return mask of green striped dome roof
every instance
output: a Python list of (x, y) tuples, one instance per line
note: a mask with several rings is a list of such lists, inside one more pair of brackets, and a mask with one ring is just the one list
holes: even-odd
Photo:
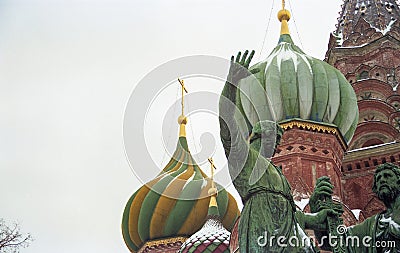
[[(208, 190), (211, 186), (211, 181), (195, 162), (188, 149), (186, 137), (179, 137), (178, 145), (172, 158), (163, 170), (157, 177), (140, 188), (133, 194), (126, 205), (123, 215), (122, 224), (122, 231), (125, 242), (131, 252), (135, 252), (147, 241), (164, 238), (180, 236), (185, 236), (189, 237), (202, 227), (205, 221), (207, 216), (210, 198), (208, 195)], [(230, 230), (233, 226), (236, 219), (240, 214), (234, 197), (217, 184), (218, 191), (217, 201), (219, 209), (219, 214), (225, 227)]]
[(357, 98), (353, 89), (341, 72), (327, 63), (307, 55), (294, 44), (289, 34), (282, 34), (279, 42), (267, 59), (254, 65), (250, 69), (257, 68), (261, 71), (255, 74), (256, 79), (248, 77), (239, 83), (241, 92), (238, 93), (239, 107), (249, 128), (261, 120), (273, 120), (277, 122), (295, 118), (333, 124), (339, 129), (346, 142), (349, 143), (354, 134), (358, 120), (358, 113)]

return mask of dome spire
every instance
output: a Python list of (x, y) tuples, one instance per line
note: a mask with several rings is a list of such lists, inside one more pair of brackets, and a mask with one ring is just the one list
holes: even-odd
[(185, 126), (187, 122), (187, 118), (184, 114), (184, 93), (188, 93), (188, 92), (184, 84), (184, 81), (178, 78), (178, 80), (181, 86), (181, 114), (178, 118), (178, 122), (180, 125), (179, 137), (186, 137), (186, 131)]
[(216, 168), (213, 162), (213, 158), (207, 158), (211, 166), (211, 186), (208, 191), (208, 194), (211, 195), (209, 204), (208, 215), (204, 224), (202, 228), (185, 241), (180, 248), (179, 253), (200, 253), (213, 252), (228, 253), (230, 252), (229, 248), (230, 232), (226, 230), (221, 221), (221, 217), (220, 217), (217, 203), (216, 198), (218, 192), (216, 185), (214, 181), (214, 172)]
[(282, 8), (278, 13), (278, 18), (281, 23), (281, 30), (280, 34), (282, 35), (286, 34), (290, 34), (288, 26), (288, 22), (290, 19), (291, 15), (289, 11), (285, 9), (285, 0), (282, 0)]
[(209, 195), (211, 195), (209, 206), (208, 215), (218, 215), (219, 217), (219, 212), (216, 198), (218, 194), (218, 191), (215, 185), (214, 178), (214, 173), (216, 169), (212, 158), (208, 158), (211, 168), (211, 187), (208, 192)]

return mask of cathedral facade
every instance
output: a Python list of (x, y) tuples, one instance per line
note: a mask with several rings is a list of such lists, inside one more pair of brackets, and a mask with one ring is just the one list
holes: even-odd
[[(400, 71), (400, 12), (398, 4), (394, 0), (386, 1), (376, 0), (372, 1), (344, 0), (335, 31), (331, 34), (325, 61), (341, 71), (352, 86), (357, 96), (357, 101), (359, 112), (357, 127), (351, 142), (345, 145), (343, 141), (336, 141), (324, 126), (316, 127), (306, 123), (298, 124), (291, 124), (290, 129), (295, 129), (287, 132), (278, 154), (274, 157), (274, 161), (282, 166), (294, 189), (294, 196), (300, 200), (311, 194), (316, 179), (323, 174), (329, 175), (335, 186), (335, 194), (346, 206), (347, 210), (353, 210), (354, 218), (349, 212), (348, 224), (361, 221), (383, 210), (384, 206), (375, 195), (371, 189), (375, 167), (386, 162), (400, 165), (400, 110), (400, 96), (398, 90)], [(295, 141), (292, 136), (298, 136)]]
[[(310, 93), (299, 92), (294, 98), (286, 97), (276, 103), (272, 111), (281, 106), (282, 113), (275, 111), (275, 115), (280, 115), (279, 124), (285, 130), (272, 161), (279, 166), (290, 183), (293, 197), (298, 209), (305, 212), (310, 212), (308, 202), (318, 178), (322, 176), (329, 176), (334, 187), (334, 201), (342, 203), (344, 208), (343, 220), (346, 225), (354, 225), (383, 210), (385, 206), (371, 190), (375, 166), (388, 162), (400, 165), (400, 96), (398, 92), (400, 79), (400, 10), (396, 0), (344, 0), (335, 31), (331, 35), (324, 62), (311, 59), (293, 44), (293, 55), (297, 53), (296, 60), (304, 58), (304, 62), (296, 66), (294, 79), (305, 78), (312, 84)], [(131, 252), (238, 252), (238, 222), (240, 214), (235, 199), (227, 192), (219, 186), (211, 187), (213, 183), (196, 164), (187, 147), (185, 125), (187, 121), (182, 112), (179, 122), (181, 131), (175, 154), (159, 176), (135, 192), (127, 203), (123, 216), (122, 227), (124, 240)], [(208, 188), (218, 189), (219, 195), (196, 200), (196, 196), (206, 196)], [(266, 60), (265, 73), (270, 73), (268, 62), (275, 62), (272, 58)], [(309, 67), (311, 74), (309, 78), (297, 71), (308, 71)], [(191, 195), (190, 200), (179, 200), (182, 195)], [(315, 95), (325, 93), (324, 101)], [(339, 76), (331, 66), (343, 73)], [(277, 59), (281, 59), (277, 47), (276, 51)], [(232, 233), (228, 244), (228, 230)], [(216, 207), (210, 216), (210, 207)], [(280, 85), (286, 85), (285, 81), (280, 80)], [(298, 106), (293, 106), (293, 101), (297, 101)], [(193, 236), (203, 234), (202, 238)], [(201, 180), (199, 185), (194, 179)], [(224, 239), (218, 240), (218, 236)]]
[(356, 131), (342, 162), (341, 168), (342, 200), (352, 209), (359, 209), (366, 218), (382, 210), (384, 206), (371, 191), (374, 170), (377, 165), (388, 162), (400, 165), (399, 123), (400, 115), (399, 107), (400, 98), (398, 90), (400, 70), (400, 13), (398, 4), (393, 0), (388, 1), (344, 1), (339, 17), (336, 31), (331, 35), (325, 60), (343, 73), (352, 85), (357, 96), (360, 115)]

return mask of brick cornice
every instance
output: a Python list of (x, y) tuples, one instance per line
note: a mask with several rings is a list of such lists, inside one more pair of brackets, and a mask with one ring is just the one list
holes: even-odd
[[(336, 62), (338, 57), (343, 57), (347, 58), (353, 56), (362, 56), (369, 53), (375, 49), (382, 50), (386, 48), (393, 49), (397, 50), (400, 49), (400, 41), (389, 34), (383, 36), (362, 46), (338, 47), (333, 47), (329, 52), (327, 56), (327, 62), (333, 66)], [(383, 48), (381, 43), (385, 42), (386, 40), (392, 44)]]
[(370, 147), (362, 148), (350, 151), (347, 152), (344, 157), (343, 163), (347, 163), (351, 161), (358, 160), (359, 160), (366, 157), (371, 157), (378, 156), (387, 155), (391, 153), (395, 153), (400, 151), (400, 142), (392, 142), (394, 143), (389, 143)]
[(294, 128), (307, 130), (315, 132), (326, 133), (334, 135), (337, 138), (341, 145), (344, 150), (346, 150), (348, 146), (339, 130), (338, 129), (335, 125), (321, 122), (317, 122), (299, 119), (290, 119), (292, 120), (284, 121), (280, 122), (279, 125), (285, 130)]
[(171, 238), (165, 238), (149, 241), (148, 241), (139, 249), (137, 253), (141, 253), (154, 252), (155, 249), (167, 251), (170, 249), (177, 249), (177, 251), (180, 247), (187, 239), (186, 237), (173, 237)]

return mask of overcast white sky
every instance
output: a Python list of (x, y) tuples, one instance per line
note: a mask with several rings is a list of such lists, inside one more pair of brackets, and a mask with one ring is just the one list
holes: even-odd
[[(128, 252), (122, 239), (120, 228), (122, 213), (127, 200), (140, 185), (139, 181), (132, 172), (125, 157), (122, 129), (125, 106), (134, 87), (147, 73), (165, 62), (184, 56), (203, 54), (228, 58), (239, 50), (253, 49), (257, 51), (254, 63), (266, 56), (276, 44), (279, 36), (279, 25), (276, 16), (281, 1), (275, 0), (272, 16), (263, 53), (259, 56), (272, 5), (272, 0), (133, 0), (0, 0), (0, 217), (10, 221), (19, 220), (24, 231), (31, 232), (36, 239), (23, 253), (88, 253)], [(328, 44), (329, 34), (334, 28), (342, 0), (291, 0), (294, 19), (289, 22), (294, 42), (310, 55), (323, 59)], [(194, 126), (194, 140), (201, 135), (202, 128)], [(177, 125), (175, 120), (172, 124), (173, 137), (177, 135)], [(188, 90), (208, 89), (206, 87), (191, 87), (188, 81)], [(225, 162), (220, 159), (215, 161), (220, 166)], [(158, 144), (155, 140), (153, 148), (157, 150)], [(164, 151), (160, 145), (159, 154)]]

